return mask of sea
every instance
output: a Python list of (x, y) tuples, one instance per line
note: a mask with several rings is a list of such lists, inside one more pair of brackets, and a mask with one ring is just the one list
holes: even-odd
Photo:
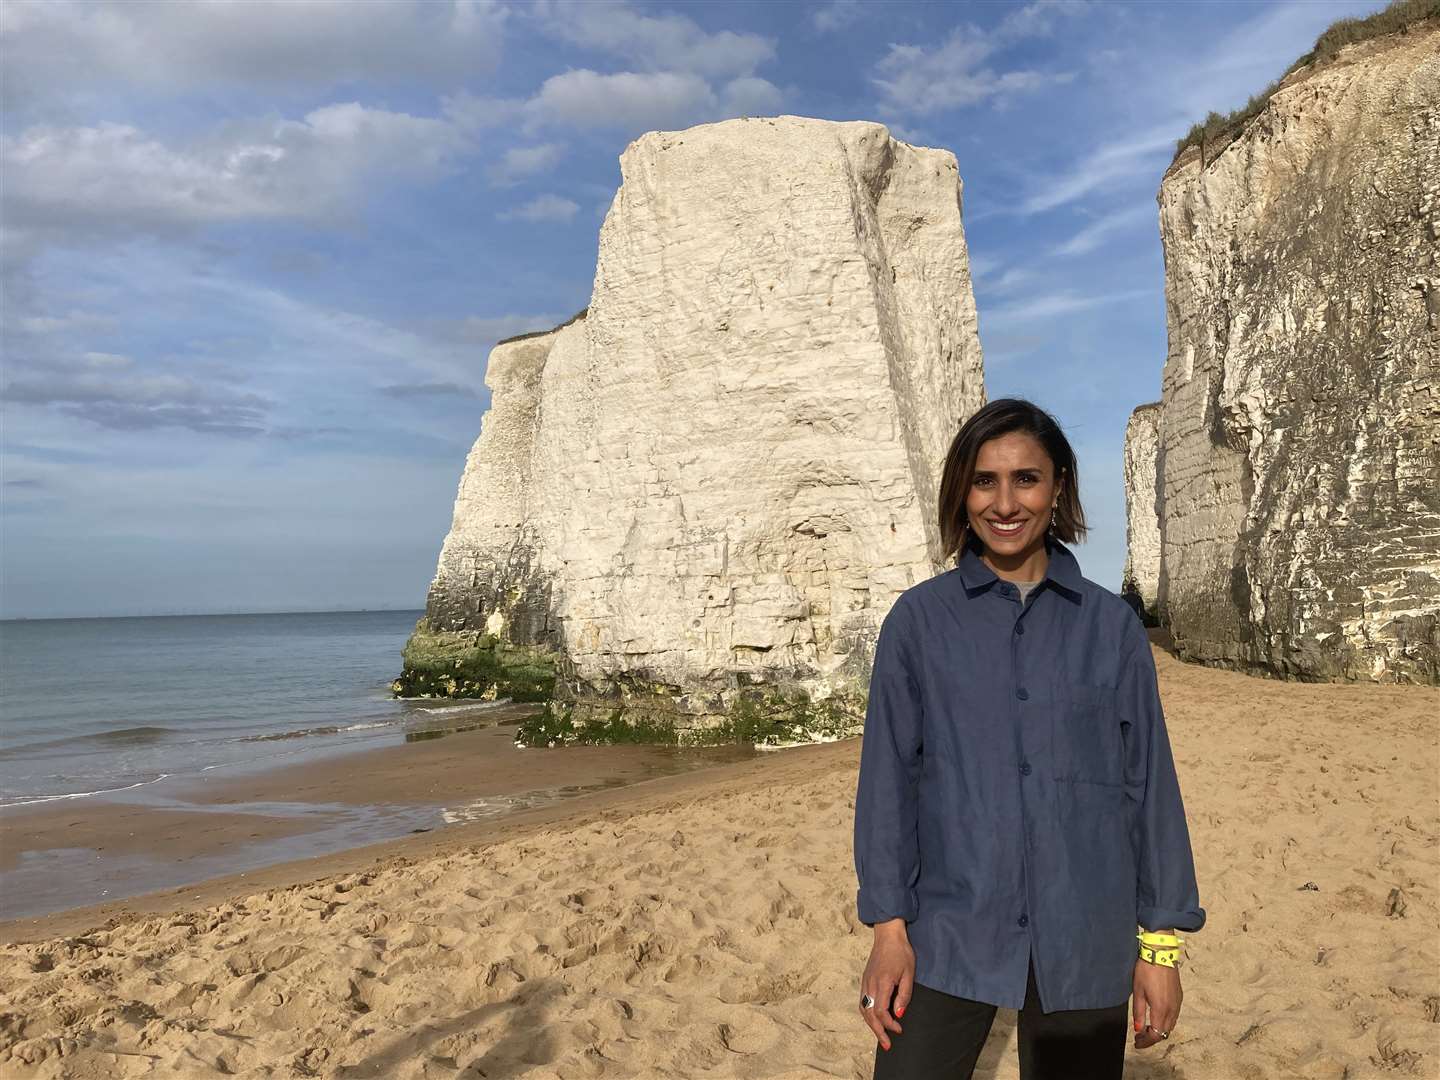
[(388, 685), (400, 672), (402, 647), (421, 614), (419, 610), (0, 621), (0, 809), (89, 798), (198, 776), (211, 770), (263, 768), (395, 742), (449, 729), (456, 717), (475, 712), (478, 703), (394, 699)]
[(93, 807), (101, 816), (112, 806), (169, 811), (243, 813), (288, 819), (295, 826), (279, 837), (236, 842), (178, 857), (164, 843), (138, 853), (112, 843), (0, 851), (0, 920), (33, 916), (178, 886), (444, 827), (483, 821), (642, 779), (753, 757), (751, 747), (622, 747), (605, 768), (578, 784), (526, 778), (528, 766), (542, 764), (534, 753), (516, 757), (515, 791), (471, 795), (443, 806), (388, 803), (357, 805), (304, 800), (209, 804), (189, 796), (197, 780), (251, 773), (363, 750), (473, 730), (498, 750), (511, 748), (516, 712), (498, 701), (393, 698), (389, 687), (401, 668), (401, 650), (421, 614), (419, 610), (0, 621), (0, 837), (39, 810)]

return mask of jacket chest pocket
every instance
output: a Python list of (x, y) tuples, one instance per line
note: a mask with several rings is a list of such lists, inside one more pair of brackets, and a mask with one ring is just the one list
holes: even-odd
[(1054, 777), (1058, 780), (1116, 786), (1123, 786), (1123, 750), (1121, 733), (1116, 710), (1116, 692), (1110, 688), (1077, 684), (1056, 685), (1052, 712)]

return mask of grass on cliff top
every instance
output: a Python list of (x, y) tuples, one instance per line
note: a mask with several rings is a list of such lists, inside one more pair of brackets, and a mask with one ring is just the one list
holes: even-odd
[(1225, 115), (1213, 111), (1202, 121), (1196, 123), (1185, 136), (1178, 140), (1173, 163), (1191, 146), (1201, 149), (1202, 164), (1211, 159), (1253, 118), (1261, 112), (1289, 75), (1304, 66), (1330, 60), (1345, 46), (1394, 33), (1405, 33), (1410, 26), (1427, 19), (1440, 18), (1440, 0), (1395, 0), (1390, 5), (1365, 18), (1348, 18), (1337, 21), (1320, 35), (1311, 51), (1298, 59), (1276, 80), (1241, 107)]
[(588, 312), (588, 305), (565, 321), (550, 329), (534, 331), (508, 337), (497, 342), (496, 346), (508, 344), (552, 333), (569, 325), (587, 316)]

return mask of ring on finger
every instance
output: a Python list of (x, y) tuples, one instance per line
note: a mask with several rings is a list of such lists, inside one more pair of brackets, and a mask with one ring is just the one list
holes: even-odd
[(874, 1007), (875, 1001), (871, 996), (865, 993), (862, 993), (860, 1005), (862, 1009), (870, 1009)]

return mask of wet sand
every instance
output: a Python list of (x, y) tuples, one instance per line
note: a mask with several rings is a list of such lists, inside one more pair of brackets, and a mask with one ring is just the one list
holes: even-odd
[(518, 749), (513, 744), (514, 724), (534, 706), (497, 710), (485, 727), (242, 775), (218, 771), (111, 796), (44, 804), (0, 812), (0, 919), (25, 918), (226, 876), (467, 823), (484, 821), (593, 792), (755, 756), (750, 748), (690, 748), (623, 746)]
[[(9, 1077), (249, 1076), (603, 1078), (713, 1076), (772, 1078), (869, 1077), (877, 1050), (854, 1005), (872, 934), (855, 920), (852, 839), (858, 741), (795, 750), (651, 781), (344, 855), (264, 871), (265, 881), (212, 883), (203, 891), (4, 928), (11, 943), (0, 948), (0, 1072)], [(1162, 690), (1193, 838), (1206, 929), (1186, 936), (1183, 1011), (1171, 1040), (1147, 1051), (1127, 1050), (1126, 1076), (1140, 1080), (1349, 1080), (1440, 1075), (1440, 694), (1432, 688), (1282, 683), (1185, 665), (1157, 650)], [(1016, 1078), (1015, 1014), (1001, 1009), (976, 1074), (989, 1080)]]

